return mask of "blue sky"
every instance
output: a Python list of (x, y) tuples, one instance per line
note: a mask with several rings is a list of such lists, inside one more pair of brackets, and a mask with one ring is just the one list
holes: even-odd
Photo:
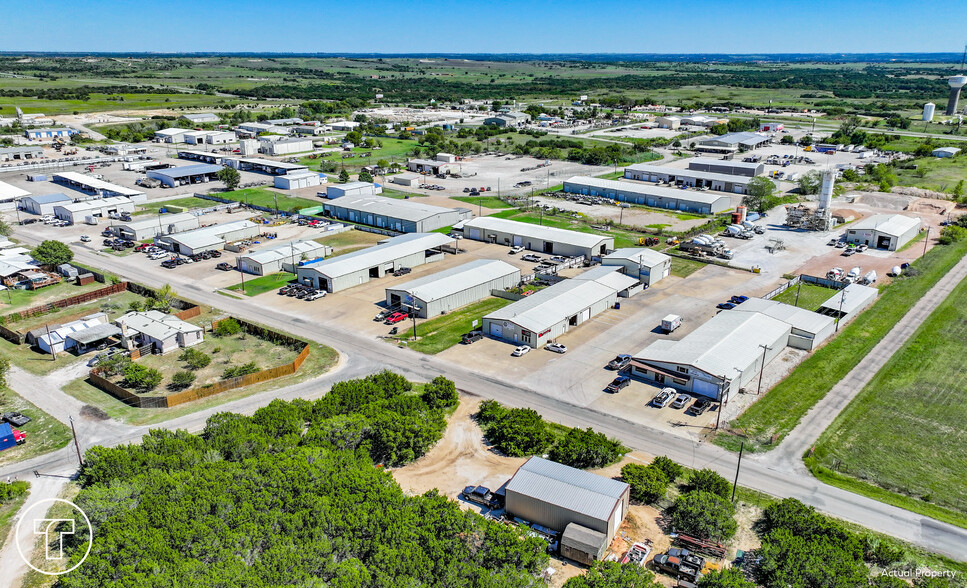
[(376, 0), (344, 1), (165, 0), (0, 0), (0, 51), (312, 52), (453, 53), (493, 52), (564, 53), (741, 53), (960, 52), (967, 41), (967, 0), (910, 1), (906, 0), (723, 1), (695, 0), (670, 1), (500, 0), (391, 2)]

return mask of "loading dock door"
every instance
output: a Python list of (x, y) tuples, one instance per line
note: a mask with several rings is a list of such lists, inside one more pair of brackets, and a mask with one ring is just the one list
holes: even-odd
[(877, 240), (877, 248), (882, 249), (889, 249), (891, 245), (892, 238), (889, 236), (879, 236)]
[(491, 323), (491, 327), (490, 332), (491, 336), (498, 338), (502, 338), (502, 329), (499, 323)]
[(516, 246), (521, 246), (523, 242), (522, 237), (518, 235), (514, 235), (513, 238), (513, 245)]
[(693, 382), (692, 391), (694, 394), (716, 399), (717, 399), (719, 391), (717, 386), (713, 383), (698, 379), (694, 379)]
[(591, 313), (591, 309), (589, 308), (581, 312), (581, 317), (579, 322), (583, 322), (590, 319)]

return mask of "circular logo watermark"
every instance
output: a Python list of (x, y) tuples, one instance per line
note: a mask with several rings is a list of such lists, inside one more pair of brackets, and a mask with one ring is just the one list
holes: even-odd
[[(22, 560), (32, 569), (42, 574), (54, 576), (66, 574), (80, 566), (87, 559), (93, 544), (93, 535), (91, 523), (85, 512), (75, 504), (65, 499), (52, 498), (41, 500), (27, 508), (21, 515), (16, 527), (15, 544)], [(63, 569), (69, 559), (64, 549), (73, 546), (79, 546), (82, 542), (87, 544), (82, 558), (72, 567)], [(22, 542), (32, 544), (39, 539), (43, 548), (43, 557), (37, 557), (35, 563), (23, 552)], [(59, 505), (67, 505), (66, 509)]]

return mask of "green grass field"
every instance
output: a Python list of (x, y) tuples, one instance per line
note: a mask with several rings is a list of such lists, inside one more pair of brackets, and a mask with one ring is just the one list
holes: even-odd
[(962, 282), (838, 417), (819, 439), (813, 456), (818, 464), (835, 471), (901, 494), (959, 512), (967, 519), (967, 485), (964, 481), (967, 470), (967, 430), (963, 425), (967, 418), (967, 383), (962, 374), (964, 343), (967, 338), (967, 282)]
[(676, 256), (671, 256), (671, 264), (670, 273), (675, 276), (685, 278), (699, 270), (704, 268), (707, 264), (694, 260), (681, 258)]
[(215, 196), (251, 205), (275, 208), (285, 211), (293, 211), (305, 208), (319, 206), (319, 201), (296, 197), (287, 196), (283, 194), (262, 188), (248, 188), (227, 192), (216, 193)]
[[(773, 300), (813, 311), (817, 310), (822, 304), (837, 292), (833, 289), (811, 284), (802, 283), (801, 285), (793, 286), (776, 296)], [(797, 302), (797, 293), (798, 295), (798, 305)]]
[(362, 246), (371, 246), (386, 238), (386, 236), (359, 230), (349, 230), (332, 235), (315, 238), (314, 240), (318, 243), (327, 245), (331, 247), (337, 252), (344, 249)]
[[(896, 168), (899, 184), (950, 193), (959, 181), (967, 179), (967, 156), (961, 155), (951, 158), (937, 158), (931, 157), (919, 158), (911, 161), (918, 166), (916, 170)], [(961, 145), (957, 145), (965, 149), (967, 144)]]
[[(412, 149), (420, 145), (416, 140), (405, 140), (388, 137), (381, 137), (377, 139), (382, 143), (382, 148), (378, 149), (368, 148), (355, 148), (348, 152), (339, 151), (316, 158), (302, 157), (299, 164), (307, 166), (311, 169), (318, 171), (323, 161), (333, 161), (344, 167), (351, 173), (355, 173), (365, 166), (375, 165), (379, 160), (384, 160), (390, 163), (405, 163)], [(343, 154), (353, 153), (355, 157), (343, 159)], [(366, 157), (359, 157), (363, 153), (371, 153)], [(338, 172), (329, 175), (338, 177)]]
[(219, 204), (216, 202), (196, 197), (188, 197), (162, 201), (158, 201), (148, 202), (139, 206), (139, 209), (134, 213), (137, 215), (158, 214), (161, 208), (173, 207), (179, 207), (185, 209), (207, 208)]
[(589, 225), (595, 222), (581, 215), (574, 217), (559, 215), (542, 214), (518, 209), (508, 209), (490, 215), (497, 218), (511, 219), (516, 221), (577, 231), (597, 235), (614, 237), (615, 248), (632, 247), (638, 245), (638, 240), (642, 235), (638, 233), (615, 227), (611, 227), (609, 231), (604, 232), (594, 229)]
[(0, 452), (0, 465), (26, 460), (64, 447), (71, 440), (71, 433), (69, 428), (12, 390), (8, 389), (0, 389), (0, 412), (20, 412), (32, 419), (29, 423), (16, 427), (26, 435), (28, 442)]
[[(409, 348), (427, 354), (436, 354), (459, 343), (461, 339), (461, 335), (471, 330), (473, 320), (479, 320), (485, 315), (508, 305), (512, 301), (501, 298), (487, 298), (448, 314), (424, 321), (417, 320), (417, 330), (418, 340), (408, 344)], [(398, 340), (408, 340), (412, 335), (412, 324), (410, 320), (400, 325), (402, 332)]]
[(741, 440), (745, 442), (746, 451), (766, 451), (776, 446), (770, 442), (774, 434), (780, 441), (820, 399), (867, 355), (895, 324), (929, 289), (967, 253), (967, 240), (952, 245), (935, 247), (911, 266), (914, 271), (906, 273), (884, 289), (876, 303), (840, 331), (839, 335), (808, 357), (784, 380), (730, 424), (731, 428), (742, 435), (721, 433), (714, 439), (718, 445), (737, 451)]
[(457, 196), (450, 199), (463, 202), (475, 207), (481, 206), (486, 208), (495, 209), (502, 209), (513, 208), (513, 206), (503, 201), (496, 197), (489, 196), (475, 197)]
[(8, 289), (0, 293), (0, 315), (5, 315), (15, 310), (21, 310), (42, 305), (52, 301), (103, 288), (104, 284), (96, 282), (83, 286), (79, 286), (69, 282), (63, 281), (62, 282), (36, 290)]
[[(0, 547), (1, 549), (14, 523), (14, 519), (17, 514), (29, 495), (29, 490), (28, 492), (0, 504)], [(25, 484), (29, 487), (29, 482), (19, 481), (10, 483), (14, 484)]]
[(241, 291), (246, 295), (252, 297), (270, 291), (277, 290), (295, 279), (296, 275), (286, 272), (277, 273), (245, 280), (243, 289), (243, 283), (236, 284), (227, 288), (228, 290)]

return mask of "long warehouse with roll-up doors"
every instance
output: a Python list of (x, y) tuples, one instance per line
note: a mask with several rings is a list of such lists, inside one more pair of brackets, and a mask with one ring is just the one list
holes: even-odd
[(670, 275), (671, 257), (651, 249), (642, 247), (643, 248), (622, 248), (615, 251), (602, 258), (602, 266), (616, 266), (624, 268), (624, 273), (638, 278), (644, 285), (649, 286)]
[(734, 307), (733, 312), (757, 312), (790, 324), (791, 331), (787, 345), (799, 349), (811, 351), (824, 342), (835, 331), (835, 319), (812, 311), (776, 301), (757, 298), (752, 298)]
[(78, 224), (85, 222), (88, 217), (101, 218), (108, 218), (111, 214), (128, 213), (134, 213), (135, 204), (128, 198), (122, 197), (108, 197), (104, 198), (94, 198), (89, 200), (67, 204), (55, 205), (52, 213), (59, 219)]
[(509, 246), (522, 246), (529, 250), (547, 254), (573, 257), (582, 256), (586, 258), (603, 255), (614, 249), (614, 241), (613, 237), (568, 230), (491, 217), (478, 217), (464, 223), (463, 228), (464, 236), (470, 239)]
[(153, 217), (131, 222), (114, 224), (111, 230), (119, 237), (132, 240), (139, 241), (160, 236), (193, 230), (199, 227), (198, 217), (190, 213), (178, 213), (174, 214), (163, 214)]
[(617, 300), (618, 290), (595, 280), (572, 280), (562, 281), (482, 317), (482, 330), (487, 335), (511, 343), (528, 345), (533, 348), (538, 348), (613, 306)]
[(726, 194), (720, 194), (704, 191), (675, 189), (675, 188), (581, 176), (576, 176), (564, 181), (563, 191), (567, 193), (606, 198), (620, 202), (624, 202), (658, 208), (703, 214), (714, 214), (731, 208), (731, 197)]
[(70, 197), (62, 193), (52, 193), (54, 194), (34, 195), (23, 198), (20, 202), (23, 209), (27, 212), (38, 215), (50, 215), (54, 213), (54, 206), (65, 204), (72, 202)]
[(405, 233), (430, 232), (440, 228), (451, 226), (460, 221), (472, 218), (472, 211), (465, 208), (448, 208), (430, 205), (412, 200), (395, 199), (379, 196), (345, 196), (323, 205), (325, 214), (334, 218)]
[(375, 246), (299, 267), (297, 273), (299, 282), (329, 292), (338, 292), (367, 282), (375, 278), (379, 278), (400, 268), (406, 267), (410, 268), (432, 262), (442, 260), (444, 256), (443, 247), (452, 246), (453, 238), (439, 233), (411, 233), (390, 238)]
[(745, 194), (752, 177), (744, 175), (737, 175), (727, 174), (701, 169), (683, 169), (666, 166), (646, 164), (636, 164), (625, 168), (624, 179), (646, 182), (666, 182), (673, 185), (708, 189), (714, 191), (741, 194)]
[(261, 234), (262, 227), (248, 220), (239, 220), (154, 238), (157, 244), (170, 250), (183, 255), (191, 255), (214, 249), (221, 249), (228, 242), (251, 238)]
[(168, 187), (175, 187), (199, 183), (206, 183), (216, 181), (218, 172), (224, 167), (220, 165), (199, 163), (201, 164), (173, 167), (164, 169), (150, 170), (146, 172), (147, 177), (158, 180)]
[(390, 288), (386, 288), (386, 304), (391, 307), (405, 306), (414, 310), (419, 318), (431, 318), (489, 297), (492, 290), (502, 290), (518, 285), (521, 279), (521, 271), (509, 263), (499, 260), (479, 259), (438, 273), (427, 276)]
[(239, 257), (237, 265), (240, 271), (261, 276), (289, 270), (289, 266), (297, 266), (301, 263), (311, 263), (331, 254), (333, 248), (310, 240), (283, 243)]

